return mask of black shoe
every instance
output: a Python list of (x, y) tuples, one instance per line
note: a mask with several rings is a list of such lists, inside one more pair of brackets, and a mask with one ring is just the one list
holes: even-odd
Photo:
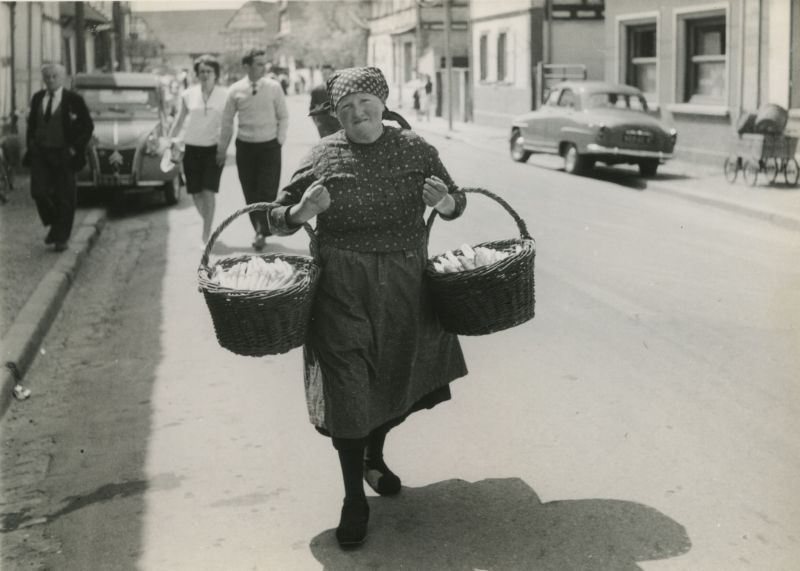
[(345, 498), (341, 513), (340, 522), (336, 530), (336, 537), (338, 542), (341, 547), (352, 547), (360, 544), (365, 540), (367, 533), (367, 526), (369, 518), (369, 506), (365, 497), (358, 498)]
[(68, 243), (66, 242), (55, 242), (54, 245), (54, 251), (57, 252), (62, 252), (67, 250), (68, 248)]
[(368, 485), (377, 493), (382, 496), (392, 496), (398, 494), (401, 490), (402, 485), (400, 478), (389, 469), (382, 459), (376, 460), (372, 460), (366, 459), (364, 463), (364, 478)]
[(47, 245), (54, 244), (55, 240), (53, 236), (53, 230), (51, 229), (48, 233), (44, 239), (44, 243)]
[(252, 246), (256, 251), (262, 251), (264, 248), (266, 243), (266, 239), (264, 235), (260, 233), (256, 233)]

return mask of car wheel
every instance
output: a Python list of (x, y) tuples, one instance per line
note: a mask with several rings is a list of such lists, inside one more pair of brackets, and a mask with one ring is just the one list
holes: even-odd
[(166, 182), (163, 188), (164, 198), (167, 205), (172, 206), (178, 204), (180, 197), (180, 178), (176, 176), (176, 177)]
[(657, 160), (647, 160), (639, 163), (639, 169), (641, 176), (646, 177), (654, 177), (656, 174), (658, 169), (659, 163)]
[(524, 149), (522, 136), (518, 130), (513, 130), (510, 142), (510, 152), (512, 160), (523, 163), (529, 159), (531, 152)]
[(580, 174), (587, 169), (587, 159), (579, 153), (576, 146), (570, 143), (567, 147), (564, 153), (564, 168), (567, 173), (572, 174)]

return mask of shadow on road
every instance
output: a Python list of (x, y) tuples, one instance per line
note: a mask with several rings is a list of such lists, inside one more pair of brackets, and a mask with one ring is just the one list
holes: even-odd
[(473, 483), (460, 480), (448, 480), (420, 488), (405, 488), (397, 498), (370, 498), (370, 533), (364, 545), (355, 550), (342, 551), (336, 542), (333, 529), (322, 532), (311, 541), (310, 550), (326, 571), (351, 571), (356, 569), (503, 570), (533, 569), (547, 571), (640, 570), (637, 562), (674, 557), (690, 551), (691, 542), (683, 526), (653, 508), (633, 502), (608, 499), (567, 500), (542, 503), (533, 489), (519, 478), (488, 479)]

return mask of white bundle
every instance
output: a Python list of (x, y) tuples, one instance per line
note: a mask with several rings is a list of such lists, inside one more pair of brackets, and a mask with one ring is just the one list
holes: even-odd
[(226, 268), (215, 266), (211, 277), (212, 281), (224, 287), (234, 289), (254, 291), (259, 290), (275, 290), (293, 285), (296, 281), (299, 274), (292, 265), (278, 257), (271, 262), (266, 262), (263, 258), (254, 256), (249, 258), (247, 262), (240, 262), (230, 267)]
[[(461, 255), (456, 255), (451, 251), (447, 251), (432, 262), (436, 272), (444, 273), (454, 273), (467, 270), (470, 270), (489, 265), (507, 258), (512, 253), (479, 246), (473, 249), (469, 244), (463, 244), (460, 249), (462, 253)], [(517, 243), (513, 253), (519, 253), (522, 247)]]

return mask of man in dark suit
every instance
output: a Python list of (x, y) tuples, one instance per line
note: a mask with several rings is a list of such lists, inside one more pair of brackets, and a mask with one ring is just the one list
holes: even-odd
[(323, 79), (322, 83), (314, 87), (311, 91), (309, 113), (317, 128), (320, 137), (324, 137), (336, 132), (341, 129), (340, 123), (327, 104), (328, 100), (327, 85), (327, 81), (333, 73), (333, 67), (329, 64), (324, 64), (321, 69)]
[(27, 126), (27, 151), (24, 163), (31, 168), (31, 191), (43, 225), (51, 227), (45, 239), (45, 244), (53, 244), (55, 251), (65, 251), (72, 229), (76, 204), (75, 174), (86, 164), (85, 150), (95, 128), (84, 100), (79, 94), (64, 88), (65, 68), (59, 64), (47, 64), (42, 67), (42, 77), (45, 88), (32, 96)]

